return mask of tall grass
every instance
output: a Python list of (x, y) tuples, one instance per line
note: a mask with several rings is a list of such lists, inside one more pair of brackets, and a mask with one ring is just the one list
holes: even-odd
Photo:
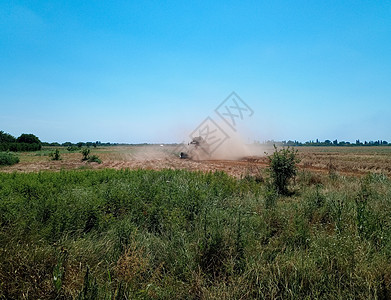
[(156, 171), (144, 170), (128, 171), (103, 170), (95, 171), (73, 171), (0, 174), (0, 298), (51, 299), (147, 299), (151, 298), (204, 299), (250, 299), (257, 298), (304, 299), (371, 298), (386, 299), (391, 296), (391, 184), (388, 178), (380, 175), (369, 175), (362, 179), (340, 177), (336, 180), (325, 176), (313, 180), (310, 173), (300, 173), (292, 189), (296, 192), (290, 197), (277, 197), (266, 184), (250, 177), (235, 179), (221, 172), (206, 173), (171, 170)]

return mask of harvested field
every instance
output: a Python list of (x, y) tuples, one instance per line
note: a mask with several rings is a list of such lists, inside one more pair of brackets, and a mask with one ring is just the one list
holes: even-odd
[[(35, 172), (43, 170), (82, 169), (101, 169), (105, 168), (120, 169), (152, 169), (156, 170), (167, 169), (181, 169), (206, 171), (223, 171), (233, 176), (238, 177), (248, 174), (252, 175), (267, 167), (268, 161), (265, 152), (269, 154), (273, 153), (273, 148), (264, 148), (252, 146), (251, 153), (256, 155), (246, 156), (237, 160), (203, 160), (197, 161), (181, 159), (176, 155), (174, 146), (148, 146), (116, 146), (92, 148), (91, 152), (101, 158), (102, 164), (82, 162), (80, 152), (68, 152), (65, 148), (60, 148), (62, 160), (58, 161), (50, 160), (49, 154), (52, 149), (47, 147), (41, 151), (20, 154), (20, 163), (15, 165), (1, 168), (3, 172), (19, 171), (24, 172)], [(370, 172), (391, 175), (391, 147), (297, 147), (301, 161), (299, 165), (300, 169), (323, 173), (334, 171), (344, 175), (362, 175)]]

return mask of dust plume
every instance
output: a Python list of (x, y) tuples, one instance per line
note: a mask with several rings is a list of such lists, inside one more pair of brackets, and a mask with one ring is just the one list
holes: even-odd
[(243, 139), (239, 136), (234, 136), (232, 137), (231, 137), (227, 140), (214, 151), (211, 154), (211, 159), (222, 160), (237, 160), (247, 156), (251, 156), (248, 145), (246, 145)]

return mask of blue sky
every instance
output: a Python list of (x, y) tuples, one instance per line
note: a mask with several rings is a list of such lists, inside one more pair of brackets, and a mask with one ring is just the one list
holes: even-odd
[(44, 141), (102, 141), (135, 143), (142, 142), (172, 142), (181, 141), (208, 116), (215, 118), (214, 109), (234, 90), (254, 111), (254, 115), (243, 122), (241, 130), (247, 140), (295, 140), (332, 139), (352, 141), (382, 139), (391, 141), (391, 3), (387, 1), (212, 1), (160, 1), (19, 1), (0, 1), (0, 129), (17, 136), (23, 133), (34, 133)]

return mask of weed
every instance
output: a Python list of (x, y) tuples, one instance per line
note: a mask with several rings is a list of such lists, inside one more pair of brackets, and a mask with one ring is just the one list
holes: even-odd
[(335, 225), (335, 229), (337, 233), (341, 233), (344, 227), (343, 212), (345, 208), (346, 204), (345, 199), (338, 195), (331, 195), (329, 201), (332, 217)]
[(329, 163), (327, 165), (328, 172), (329, 178), (333, 180), (337, 179), (337, 168), (335, 164), (333, 162), (331, 158), (330, 157)]
[(84, 279), (83, 287), (82, 290), (77, 298), (79, 300), (92, 300), (99, 299), (98, 294), (98, 286), (96, 280), (96, 278), (92, 278), (89, 267), (87, 265), (86, 273)]
[(278, 193), (276, 189), (275, 190), (275, 186), (270, 183), (267, 183), (265, 191), (265, 208), (268, 209), (272, 209), (276, 207), (277, 200), (278, 196)]
[(367, 236), (368, 234), (368, 230), (367, 232), (369, 220), (369, 212), (367, 208), (368, 201), (370, 196), (370, 192), (369, 187), (366, 183), (362, 183), (361, 185), (361, 189), (358, 194), (355, 200), (356, 202), (357, 229), (360, 236)]
[(236, 179), (221, 172), (212, 173), (192, 172), (181, 170), (113, 170), (105, 169), (31, 173), (0, 173), (0, 299), (189, 299), (376, 299), (389, 297), (391, 288), (391, 271), (389, 260), (391, 253), (391, 185), (389, 180), (376, 175), (368, 175), (362, 179), (348, 178), (339, 181), (338, 187), (327, 175), (321, 177), (321, 184), (303, 184), (293, 197), (278, 197), (274, 183), (256, 182), (252, 179)]
[(236, 272), (243, 272), (245, 268), (245, 264), (244, 245), (242, 233), (243, 230), (241, 212), (239, 209), (238, 213), (237, 230), (236, 234), (235, 247), (236, 254), (235, 261), (235, 268)]
[(322, 179), (321, 175), (312, 173), (313, 172), (305, 171), (301, 171), (298, 175), (298, 182), (302, 185), (307, 186), (311, 186), (315, 185), (315, 186), (323, 184), (322, 183)]

